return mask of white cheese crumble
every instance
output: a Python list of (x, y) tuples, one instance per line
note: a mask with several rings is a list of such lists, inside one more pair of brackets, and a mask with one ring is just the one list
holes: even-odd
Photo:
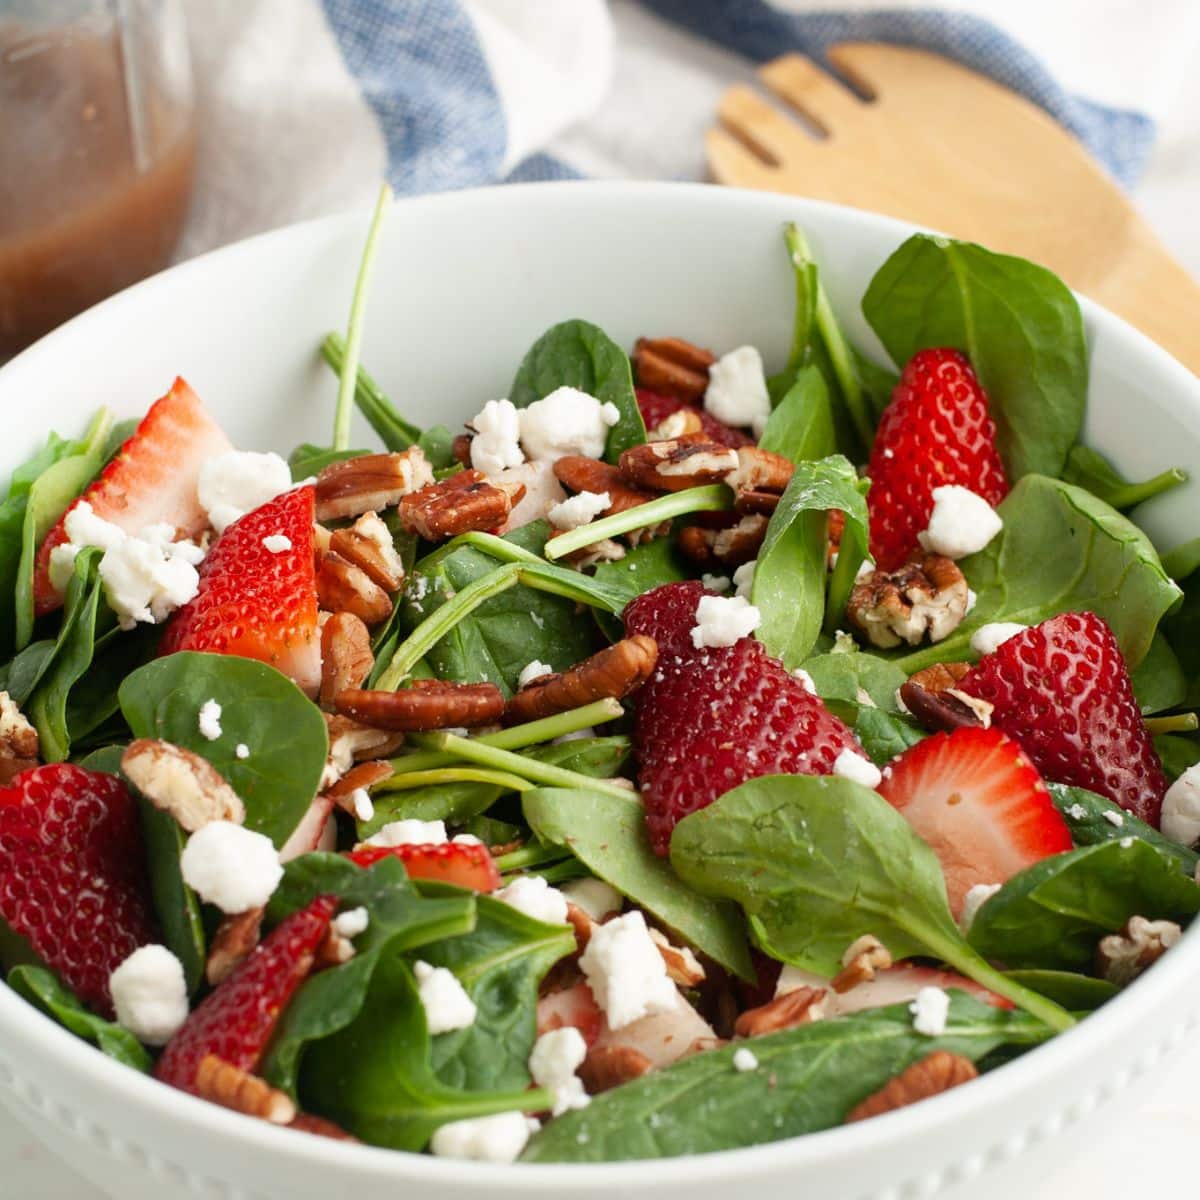
[(521, 671), (518, 677), (518, 687), (523, 688), (537, 679), (553, 673), (553, 667), (536, 659), (528, 663)]
[(579, 964), (599, 1006), (605, 1012), (610, 1029), (617, 1030), (645, 1016), (674, 1010), (678, 1001), (677, 989), (668, 976), (665, 963), (647, 928), (643, 914), (635, 910), (610, 920), (593, 930), (587, 948), (579, 959)]
[(946, 991), (938, 987), (928, 986), (921, 988), (908, 1007), (913, 1016), (913, 1027), (915, 1031), (927, 1036), (934, 1037), (944, 1034), (946, 1030), (950, 999)]
[(982, 657), (994, 652), (1006, 641), (1027, 629), (1028, 625), (1012, 622), (996, 622), (983, 625), (970, 636), (970, 647), (973, 652)]
[(1172, 783), (1165, 794), (1162, 808), (1160, 829), (1165, 836), (1183, 845), (1192, 846), (1200, 837), (1200, 762), (1190, 767)]
[(511, 883), (494, 893), (492, 897), (536, 920), (553, 924), (560, 924), (567, 921), (567, 901), (560, 891), (550, 885), (541, 876), (520, 876)]
[(537, 1038), (528, 1062), (528, 1068), (535, 1084), (550, 1091), (554, 1097), (551, 1115), (558, 1116), (570, 1110), (586, 1107), (590, 1099), (576, 1073), (587, 1054), (587, 1045), (580, 1031), (574, 1026), (551, 1030)]
[(756, 1055), (747, 1047), (738, 1047), (732, 1057), (732, 1065), (737, 1072), (750, 1072), (758, 1069), (759, 1061)]
[(1066, 810), (1068, 816), (1075, 820), (1081, 820), (1086, 818), (1087, 814), (1087, 810), (1082, 804), (1074, 803)]
[(619, 410), (611, 403), (602, 404), (599, 400), (575, 388), (564, 386), (519, 411), (520, 441), (526, 455), (531, 461), (554, 462), (567, 455), (581, 455), (592, 458), (600, 458), (605, 448), (609, 429), (619, 421)]
[(540, 1126), (538, 1121), (519, 1112), (506, 1112), (486, 1117), (466, 1119), (444, 1124), (433, 1133), (430, 1148), (435, 1156), (493, 1163), (513, 1163), (520, 1156), (530, 1137)]
[(598, 493), (583, 491), (551, 507), (547, 514), (549, 521), (556, 529), (566, 531), (582, 527), (590, 523), (612, 505), (610, 492)]
[(709, 367), (709, 380), (704, 399), (704, 408), (720, 421), (733, 426), (752, 427), (756, 437), (760, 435), (772, 411), (761, 353), (754, 346), (744, 345), (725, 354)]
[(164, 1046), (182, 1026), (189, 1015), (188, 993), (183, 968), (178, 958), (165, 946), (152, 944), (140, 947), (125, 958), (109, 977), (109, 986), (118, 1024), (147, 1045)]
[(281, 880), (283, 872), (276, 849), (268, 837), (227, 820), (217, 820), (208, 823), (190, 836), (180, 858), (181, 873), (185, 882), (203, 899), (227, 913), (239, 913), (265, 905)]
[(835, 760), (833, 768), (834, 774), (851, 780), (871, 789), (877, 788), (882, 780), (882, 773), (872, 762), (852, 749), (846, 748), (841, 751)]
[(752, 593), (755, 570), (757, 565), (757, 560), (750, 560), (737, 568), (732, 575), (736, 595), (749, 599)]
[(743, 637), (749, 636), (761, 623), (761, 612), (742, 596), (728, 597), (705, 595), (699, 599), (696, 611), (696, 625), (691, 631), (691, 639), (695, 648), (732, 646)]
[(277, 533), (266, 536), (262, 540), (262, 544), (267, 551), (273, 554), (282, 553), (292, 549), (293, 544), (290, 538), (286, 535), (282, 533)]
[(927, 550), (955, 560), (983, 550), (1003, 527), (1003, 520), (987, 501), (969, 489), (958, 485), (945, 485), (932, 490), (934, 505), (927, 529), (918, 535), (920, 543)]
[(815, 682), (807, 671), (802, 668), (794, 668), (791, 673), (793, 677), (800, 682), (805, 691), (813, 695), (818, 695)]
[(419, 996), (425, 1012), (428, 1032), (433, 1035), (470, 1027), (474, 1023), (477, 1011), (475, 1005), (456, 976), (446, 967), (435, 967), (419, 959), (414, 964), (413, 970), (417, 983)]
[(210, 698), (201, 707), (198, 713), (197, 721), (199, 732), (209, 741), (215, 741), (222, 736), (223, 731), (220, 719), (223, 711), (219, 702)]
[(373, 818), (375, 809), (369, 794), (365, 788), (358, 788), (351, 793), (350, 801), (356, 820), (363, 822), (369, 821)]
[(601, 880), (593, 878), (581, 878), (563, 884), (560, 890), (568, 901), (584, 911), (595, 921), (599, 922), (612, 913), (619, 911), (622, 905), (622, 896), (617, 890)]
[(391, 847), (413, 844), (419, 845), (444, 843), (448, 840), (444, 822), (440, 820), (428, 821), (413, 819), (405, 819), (384, 824), (366, 843), (373, 846)]
[(728, 576), (703, 573), (701, 579), (703, 587), (707, 590), (720, 593), (729, 590), (732, 585), (731, 580)]
[(240, 517), (258, 508), (294, 486), (289, 467), (281, 457), (273, 452), (263, 453), (234, 450), (208, 459), (200, 468), (196, 498), (218, 534)]
[(1122, 813), (1112, 810), (1103, 810), (1101, 814), (1103, 818), (1115, 827), (1119, 828), (1123, 826), (1125, 819)]
[(369, 924), (369, 913), (365, 907), (360, 906), (346, 911), (337, 915), (332, 922), (335, 932), (342, 937), (351, 940), (365, 932)]
[(964, 934), (968, 931), (982, 905), (1001, 889), (1001, 884), (976, 884), (969, 888), (964, 897), (962, 908), (959, 915), (959, 924)]
[(1133, 846), (1135, 839), (1131, 837), (1124, 837), (1118, 840), (1121, 848), (1127, 849)]
[(507, 469), (519, 466), (525, 461), (519, 442), (520, 428), (518, 411), (508, 398), (488, 402), (484, 407), (467, 425), (476, 432), (470, 443), (471, 466), (489, 476), (494, 476)]

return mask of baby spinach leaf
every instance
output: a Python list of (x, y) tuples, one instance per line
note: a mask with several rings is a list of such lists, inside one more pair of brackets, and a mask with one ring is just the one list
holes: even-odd
[(434, 471), (442, 471), (458, 465), (453, 453), (454, 433), (442, 424), (429, 427), (423, 432), (417, 442)]
[[(599, 564), (595, 569), (593, 578), (622, 596), (626, 604), (638, 596), (661, 585), (695, 577), (695, 573), (672, 537), (659, 537), (630, 549), (623, 559)], [(624, 635), (617, 631), (616, 638)]]
[(629, 359), (624, 350), (595, 325), (579, 319), (572, 319), (553, 326), (535, 342), (522, 361), (510, 390), (510, 400), (518, 408), (526, 407), (562, 386), (570, 386), (593, 396), (602, 403), (614, 403), (621, 417), (608, 434), (605, 452), (606, 461), (616, 463), (622, 451), (645, 441), (645, 427), (636, 401)]
[(69, 692), (66, 709), (66, 722), (69, 739), (73, 748), (82, 740), (99, 731), (115, 716), (119, 719), (119, 687), (125, 677), (153, 657), (160, 637), (160, 627), (140, 624), (136, 629), (127, 632), (114, 628), (97, 640), (91, 665)]
[(1168, 574), (1178, 582), (1187, 580), (1200, 569), (1200, 536), (1177, 546), (1162, 556), (1163, 565)]
[[(1089, 610), (1103, 617), (1112, 629), (1132, 670), (1145, 658), (1159, 620), (1179, 602), (1180, 590), (1164, 571), (1152, 543), (1136, 525), (1080, 488), (1036, 474), (1021, 479), (998, 508), (1005, 527), (984, 550), (959, 563), (978, 600), (969, 617), (947, 638), (933, 646), (903, 654), (895, 660), (909, 674), (935, 662), (969, 657), (971, 634), (983, 624), (1002, 621), (1033, 625), (1061, 612)], [(1174, 646), (1182, 645), (1169, 626), (1165, 629)]]
[[(119, 687), (121, 709), (135, 737), (161, 738), (199, 754), (213, 764), (244, 801), (247, 826), (281, 847), (304, 815), (318, 789), (328, 750), (328, 734), (322, 713), (287, 677), (264, 663), (230, 655), (182, 652), (156, 659), (130, 674)], [(199, 730), (199, 711), (209, 699), (221, 705), (222, 736), (210, 742)], [(250, 752), (244, 759), (235, 755), (238, 744), (245, 744)]]
[(919, 233), (909, 239), (879, 268), (862, 301), (863, 313), (895, 362), (902, 365), (922, 348), (950, 346), (966, 352), (986, 392), (997, 428), (997, 446), (1013, 480), (1032, 473), (1059, 476), (1081, 429), (1088, 387), (1087, 349), (1080, 309), (1070, 290), (1048, 270), (1019, 258), (994, 253), (977, 245)]
[(1159, 713), (1183, 704), (1187, 696), (1188, 686), (1182, 665), (1161, 628), (1156, 631), (1145, 656), (1131, 674), (1131, 680), (1139, 707), (1143, 715)]
[(1195, 735), (1159, 735), (1153, 739), (1155, 748), (1159, 755), (1169, 779), (1173, 781), (1178, 778), (1193, 765), (1200, 761), (1200, 742)]
[(795, 463), (826, 458), (836, 451), (836, 441), (829, 390), (821, 373), (814, 367), (802, 367), (770, 415), (759, 442), (760, 448), (782, 455)]
[(1200, 708), (1200, 573), (1188, 573), (1183, 582), (1183, 598), (1178, 608), (1170, 613), (1163, 622), (1163, 629), (1178, 657), (1187, 685), (1187, 691), (1182, 703), (1191, 708)]
[(1169, 469), (1147, 480), (1137, 483), (1128, 482), (1108, 459), (1097, 451), (1082, 445), (1075, 445), (1070, 451), (1062, 475), (1064, 481), (1083, 488), (1119, 511), (1125, 511), (1185, 483), (1188, 477), (1185, 471), (1178, 468)]
[(18, 706), (23, 706), (52, 662), (57, 649), (57, 639), (42, 639), (28, 645), (0, 670), (0, 684)]
[(907, 680), (906, 674), (888, 660), (857, 649), (846, 651), (836, 650), (808, 659), (802, 667), (811, 677), (818, 693), (829, 708), (844, 720), (853, 722), (860, 711), (874, 707), (889, 713), (898, 712), (897, 691)]
[(148, 1073), (153, 1065), (150, 1055), (130, 1032), (90, 1011), (62, 982), (56, 974), (44, 967), (21, 964), (10, 971), (7, 981), (9, 987), (78, 1037), (90, 1042), (106, 1055), (138, 1071)]
[(1178, 858), (1139, 838), (1128, 836), (1052, 856), (1013, 876), (983, 904), (970, 926), (969, 941), (980, 954), (1018, 968), (1085, 969), (1091, 964), (1099, 938), (1119, 930), (1132, 915), (1185, 922), (1200, 909), (1200, 888), (1180, 872)]
[(1076, 1013), (1096, 1010), (1121, 990), (1105, 980), (1071, 972), (1046, 969), (1026, 969), (1006, 972), (1009, 977), (1071, 1011)]
[(839, 509), (846, 514), (846, 529), (858, 531), (865, 546), (868, 515), (864, 495), (852, 463), (838, 454), (818, 461), (799, 464), (770, 521), (753, 576), (752, 599), (762, 616), (756, 635), (771, 655), (781, 659), (789, 669), (799, 666), (811, 652), (824, 621), (828, 509)]
[(654, 853), (647, 838), (643, 807), (632, 793), (627, 801), (606, 794), (579, 790), (540, 788), (521, 795), (524, 816), (542, 842), (566, 847), (595, 875), (602, 879), (678, 933), (682, 939), (729, 970), (746, 979), (754, 978), (741, 917), (732, 905), (710, 900), (681, 881), (668, 862)]
[(714, 1152), (771, 1142), (840, 1125), (853, 1107), (916, 1061), (939, 1049), (976, 1060), (1000, 1046), (1038, 1044), (1049, 1035), (1046, 1026), (1027, 1015), (986, 1005), (961, 991), (954, 990), (945, 1033), (933, 1039), (915, 1032), (907, 1005), (895, 1005), (813, 1023), (753, 1039), (753, 1052), (760, 1066), (748, 1072), (733, 1067), (737, 1045), (693, 1055), (593, 1098), (589, 1107), (556, 1118), (533, 1137), (522, 1158), (526, 1162), (591, 1162), (658, 1158)]
[(926, 736), (926, 732), (912, 718), (894, 713), (886, 712), (879, 708), (861, 707), (854, 722), (854, 731), (867, 755), (880, 768)]
[(296, 482), (319, 474), (321, 470), (332, 464), (368, 454), (369, 451), (358, 449), (337, 450), (309, 443), (304, 443), (297, 446), (287, 459), (292, 478)]
[(121, 761), (126, 747), (122, 745), (109, 745), (92, 751), (76, 760), (79, 766), (87, 770), (121, 776)]

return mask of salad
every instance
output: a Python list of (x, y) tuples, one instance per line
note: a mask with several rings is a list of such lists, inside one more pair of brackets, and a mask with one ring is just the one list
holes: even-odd
[[(770, 376), (753, 345), (707, 349), (654, 329), (627, 351), (589, 321), (571, 318), (543, 333), (520, 361), (504, 399), (480, 397), (464, 430), (415, 427), (357, 361), (382, 200), (369, 234), (346, 336), (329, 334), (320, 350), (340, 378), (331, 441), (279, 455), (238, 450), (182, 378), (137, 421), (116, 425), (105, 411), (77, 438), (53, 434), (13, 475), (0, 514), (0, 937), (7, 985), (104, 1054), (206, 1100), (311, 1134), (487, 1162), (607, 1161), (693, 1154), (764, 1143), (878, 1115), (963, 1084), (1062, 1033), (1131, 983), (1174, 944), (1199, 908), (1200, 537), (1161, 555), (1135, 521), (1140, 507), (1185, 480), (1181, 469), (1133, 483), (1080, 439), (1088, 388), (1084, 327), (1071, 291), (1045, 269), (968, 244), (917, 234), (880, 266), (861, 308), (894, 366), (865, 357), (838, 325), (802, 231), (784, 230), (796, 288), (789, 360)], [(380, 444), (357, 446), (350, 421), (357, 407)]]

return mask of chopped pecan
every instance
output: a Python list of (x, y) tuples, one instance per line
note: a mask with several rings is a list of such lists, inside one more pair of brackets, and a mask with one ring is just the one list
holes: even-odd
[[(612, 538), (602, 538), (564, 556), (561, 561), (570, 565), (581, 571), (598, 563), (621, 561), (626, 555), (626, 547)], [(551, 537), (561, 536), (564, 531), (556, 531)]]
[(214, 987), (225, 980), (246, 959), (259, 943), (264, 908), (258, 907), (241, 913), (225, 915), (218, 924), (209, 947), (205, 971), (205, 976), (209, 985)]
[(741, 1013), (735, 1024), (735, 1032), (738, 1037), (750, 1038), (776, 1032), (820, 1019), (824, 1014), (824, 1005), (827, 993), (823, 988), (802, 986), (777, 997), (765, 1004)]
[(331, 1121), (317, 1115), (302, 1112), (297, 1114), (287, 1126), (294, 1130), (341, 1141), (358, 1142), (358, 1139)]
[(938, 1050), (912, 1064), (850, 1110), (845, 1119), (846, 1123), (856, 1122), (907, 1106), (977, 1078), (979, 1072), (969, 1059), (943, 1050)]
[(671, 440), (646, 443), (634, 446), (622, 452), (618, 466), (627, 480), (641, 487), (671, 492), (684, 490), (697, 486), (722, 482), (738, 465), (737, 451), (701, 436), (690, 436)]
[(337, 805), (352, 816), (358, 817), (353, 800), (354, 793), (361, 789), (368, 789), (393, 775), (395, 771), (387, 760), (373, 760), (357, 764), (332, 785), (325, 789), (324, 794), (332, 798)]
[(471, 467), (471, 443), (474, 435), (470, 433), (465, 433), (456, 436), (453, 440), (451, 450), (454, 460), (464, 467)]
[(694, 403), (703, 400), (709, 381), (709, 369), (716, 361), (716, 357), (709, 351), (679, 338), (669, 337), (656, 339), (638, 338), (632, 358), (638, 385), (650, 391)]
[(698, 411), (690, 407), (682, 407), (669, 414), (656, 426), (647, 432), (647, 441), (653, 442), (678, 439), (685, 436), (703, 433), (703, 425)]
[(586, 910), (568, 901), (567, 908), (567, 920), (574, 930), (576, 942), (577, 953), (582, 953), (587, 947), (593, 930), (597, 924)]
[(409, 688), (394, 692), (378, 690), (348, 689), (335, 698), (338, 713), (375, 728), (407, 732), (428, 731), (459, 727), (472, 727), (497, 722), (504, 710), (504, 698), (498, 687), (491, 683), (459, 683), (437, 680), (415, 680)]
[(432, 469), (421, 449), (415, 446), (401, 452), (366, 455), (331, 464), (320, 471), (315, 485), (316, 515), (318, 521), (357, 516), (368, 511), (379, 512), (400, 502), (403, 497), (432, 483), (434, 478)]
[[(616, 466), (583, 456), (567, 455), (554, 462), (553, 470), (559, 481), (574, 492), (608, 493), (611, 503), (602, 515), (607, 516), (627, 511), (655, 499), (655, 494), (631, 485)], [(641, 527), (623, 535), (632, 547), (662, 535), (670, 530), (670, 520)]]
[(1181, 926), (1169, 920), (1149, 920), (1136, 914), (1130, 918), (1119, 932), (1105, 937), (1099, 943), (1096, 955), (1096, 972), (1107, 981), (1122, 987), (1128, 984), (1178, 942), (1182, 934)]
[(913, 674), (908, 681), (933, 694), (938, 694), (952, 688), (956, 688), (971, 668), (969, 663), (961, 662), (947, 662), (934, 664)]
[(621, 1045), (605, 1045), (591, 1048), (577, 1073), (589, 1095), (594, 1095), (614, 1088), (648, 1073), (652, 1068), (651, 1059), (632, 1047)]
[(171, 815), (185, 831), (191, 833), (216, 819), (242, 824), (246, 818), (242, 800), (219, 772), (204, 758), (186, 749), (158, 739), (136, 739), (124, 751), (121, 762), (122, 771), (138, 791), (155, 807)]
[(728, 476), (726, 481), (739, 498), (744, 494), (775, 494), (777, 498), (786, 489), (794, 472), (794, 464), (782, 455), (753, 446), (744, 446), (737, 449), (738, 465)]
[(37, 731), (20, 710), (7, 691), (0, 691), (0, 785), (6, 784), (21, 771), (37, 766), (40, 748)]
[(505, 717), (510, 723), (522, 723), (555, 715), (604, 698), (623, 698), (645, 682), (655, 667), (657, 660), (657, 645), (653, 638), (643, 635), (635, 635), (624, 639), (590, 657), (564, 673), (552, 673), (537, 677), (513, 695), (506, 708)]
[(706, 975), (704, 968), (689, 947), (675, 947), (660, 930), (652, 927), (649, 931), (651, 939), (657, 947), (667, 969), (668, 977), (680, 987), (689, 988), (695, 987), (705, 979)]
[(317, 595), (321, 608), (333, 613), (348, 612), (356, 616), (368, 626), (380, 624), (391, 615), (393, 604), (387, 592), (359, 567), (332, 550), (320, 556), (316, 574)]
[(874, 979), (877, 970), (887, 969), (892, 966), (892, 957), (884, 945), (872, 935), (867, 934), (859, 938), (848, 947), (842, 958), (843, 969), (830, 983), (836, 993), (845, 993), (860, 984)]
[(398, 591), (404, 582), (405, 574), (404, 565), (396, 549), (392, 535), (384, 521), (375, 512), (368, 512), (359, 517), (352, 526), (334, 531), (330, 538), (330, 549), (361, 569), (380, 587), (390, 594)]
[(726, 528), (714, 529), (699, 525), (691, 525), (680, 531), (679, 546), (684, 554), (699, 566), (710, 567), (718, 564), (728, 567), (740, 566), (755, 559), (765, 538), (768, 521), (766, 516), (754, 514), (743, 516), (733, 525)]
[(404, 498), (400, 504), (400, 515), (405, 527), (428, 540), (437, 541), (470, 531), (494, 529), (505, 521), (512, 507), (524, 493), (523, 485), (516, 485), (513, 491), (490, 482), (480, 471), (464, 470), (438, 483), (434, 483)]
[(322, 667), (321, 672), (320, 703), (327, 708), (332, 706), (334, 698), (340, 691), (361, 686), (374, 665), (369, 632), (361, 618), (350, 612), (338, 612), (330, 615), (321, 628)]
[(352, 940), (339, 932), (332, 923), (327, 928), (317, 948), (314, 960), (314, 968), (333, 967), (341, 965), (353, 958), (355, 954), (355, 948)]
[(341, 715), (324, 713), (329, 735), (329, 754), (321, 782), (322, 789), (328, 788), (350, 770), (355, 761), (385, 757), (392, 753), (404, 743), (403, 734), (371, 728)]
[(969, 670), (969, 665), (964, 663), (939, 663), (914, 674), (899, 690), (899, 698), (904, 707), (926, 728), (932, 731), (949, 731), (964, 727), (989, 727), (993, 707), (989, 702), (972, 697), (955, 686)]
[(286, 1094), (272, 1087), (264, 1080), (251, 1074), (213, 1054), (204, 1056), (197, 1068), (194, 1084), (196, 1092), (201, 1098), (249, 1116), (260, 1118), (275, 1124), (288, 1125), (294, 1120), (297, 1114), (295, 1105)]
[(958, 626), (966, 615), (968, 600), (968, 587), (960, 569), (952, 560), (940, 555), (924, 554), (891, 572), (876, 570), (870, 572), (854, 585), (847, 607), (847, 620), (865, 634), (870, 644), (887, 649), (903, 644), (916, 645), (927, 635), (932, 643), (942, 640)]

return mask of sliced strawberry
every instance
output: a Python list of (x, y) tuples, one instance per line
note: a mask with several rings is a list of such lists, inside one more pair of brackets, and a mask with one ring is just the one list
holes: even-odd
[(410, 878), (430, 880), (450, 884), (480, 892), (492, 892), (500, 886), (500, 876), (493, 859), (487, 848), (479, 843), (448, 842), (439, 844), (404, 844), (392, 847), (361, 845), (350, 853), (351, 860), (361, 867), (368, 868), (383, 858), (394, 857), (402, 861)]
[(984, 657), (957, 685), (961, 690), (993, 704), (992, 725), (1015, 738), (1045, 779), (1090, 790), (1110, 799), (1157, 828), (1167, 781), (1133, 692), (1126, 663), (1111, 629), (1100, 616), (1085, 612), (1060, 614), (1003, 642), (993, 653)]
[(137, 948), (154, 940), (154, 923), (146, 878), (143, 843), (135, 803), (120, 778), (62, 763), (22, 771), (0, 794), (0, 917), (86, 1004), (107, 1017), (113, 1013), (108, 984), (110, 973)]
[(934, 735), (909, 748), (886, 767), (878, 792), (899, 811), (936, 854), (942, 866), (952, 913), (958, 917), (967, 891), (976, 884), (998, 884), (1043, 858), (1073, 848), (1067, 825), (1055, 807), (1037, 771), (1018, 744), (998, 730), (972, 727)]
[(194, 1092), (196, 1073), (202, 1059), (211, 1054), (249, 1073), (256, 1069), (279, 1020), (295, 992), (311, 971), (317, 949), (328, 929), (338, 903), (336, 896), (321, 896), (284, 920), (193, 1012), (165, 1048), (154, 1072), (158, 1079), (182, 1090)]
[(675, 397), (667, 396), (638, 388), (636, 392), (638, 405), (647, 430), (652, 430), (668, 416), (682, 409), (695, 414), (700, 421), (702, 432), (710, 439), (720, 444), (734, 448), (754, 444), (754, 439), (743, 431), (725, 424), (703, 409)]
[(634, 741), (650, 840), (657, 853), (666, 855), (674, 826), (685, 816), (710, 804), (720, 795), (753, 777), (770, 774), (830, 774), (841, 750), (863, 753), (853, 733), (754, 639), (746, 636), (730, 647), (695, 649), (691, 639), (697, 605), (706, 591), (699, 582), (690, 581), (660, 586), (636, 598), (624, 612), (627, 633), (654, 636), (659, 648), (658, 668), (640, 691)]
[(539, 1036), (556, 1029), (573, 1027), (579, 1030), (589, 1046), (595, 1043), (605, 1028), (604, 1014), (597, 1004), (587, 983), (581, 981), (568, 988), (550, 993), (539, 998), (537, 1006), (537, 1032)]
[[(160, 644), (160, 654), (189, 650), (237, 655), (266, 662), (291, 677), (305, 692), (315, 692), (320, 680), (320, 645), (313, 542), (314, 488), (299, 486), (229, 524), (201, 566), (197, 596), (173, 615)], [(280, 533), (291, 541), (288, 549), (272, 552), (263, 542)]]
[[(172, 524), (183, 537), (196, 537), (208, 524), (207, 517), (197, 501), (197, 487), (200, 469), (207, 459), (234, 449), (224, 433), (208, 414), (196, 395), (183, 379), (177, 378), (168, 393), (154, 403), (113, 460), (66, 512), (85, 499), (97, 515), (135, 536), (148, 526), (160, 523)], [(65, 513), (40, 546), (34, 576), (35, 609), (39, 616), (58, 608), (62, 600), (49, 581), (49, 559), (54, 547), (66, 541)]]
[(943, 485), (964, 485), (995, 506), (1008, 492), (1008, 481), (995, 444), (995, 426), (989, 414), (987, 398), (966, 356), (954, 349), (929, 349), (918, 352), (907, 364), (880, 421), (868, 465), (871, 551), (882, 570), (895, 570), (918, 546), (918, 534), (927, 528), (933, 507), (932, 490)]

